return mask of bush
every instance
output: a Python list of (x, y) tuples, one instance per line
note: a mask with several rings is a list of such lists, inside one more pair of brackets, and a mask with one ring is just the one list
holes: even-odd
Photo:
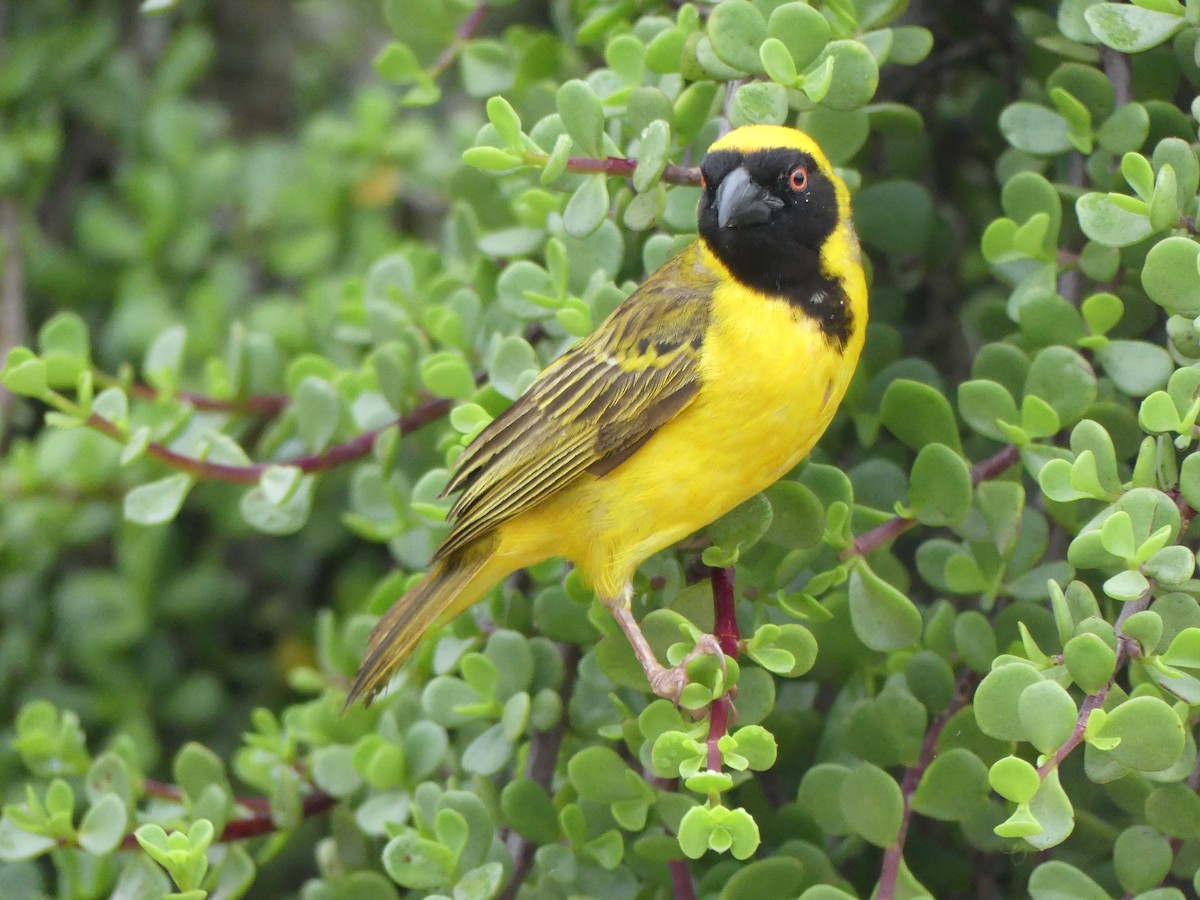
[[(0, 343), (6, 350), (0, 471), (0, 722), (0, 896), (237, 898), (539, 897), (1181, 897), (1200, 888), (1200, 775), (1194, 726), (1200, 706), (1200, 611), (1193, 520), (1200, 505), (1200, 243), (1196, 239), (1200, 7), (1168, 0), (959, 5), (951, 16), (900, 0), (492, 3), (386, 0), (378, 10), (335, 3), (148, 2), (136, 17), (115, 1), (11, 4), (0, 49)], [(445, 531), (447, 467), (462, 446), (695, 231), (696, 162), (724, 128), (750, 122), (796, 123), (819, 140), (850, 185), (872, 281), (869, 343), (848, 396), (820, 447), (787, 478), (639, 571), (634, 607), (662, 658), (714, 625), (737, 659), (697, 662), (682, 710), (652, 697), (625, 641), (582, 582), (553, 561), (514, 578), (430, 638), (380, 701), (342, 711), (372, 623), (421, 571)]]

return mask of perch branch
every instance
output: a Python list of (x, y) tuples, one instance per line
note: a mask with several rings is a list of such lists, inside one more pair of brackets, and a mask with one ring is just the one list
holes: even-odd
[[(842, 552), (841, 559), (845, 560), (855, 556), (865, 556), (888, 543), (917, 524), (916, 519), (900, 516), (896, 516), (855, 538), (853, 545)], [(997, 477), (1020, 460), (1019, 449), (1014, 445), (1008, 445), (989, 458), (982, 461), (972, 468), (971, 477), (972, 486), (977, 487), (982, 483)]]
[[(20, 233), (19, 208), (15, 198), (5, 198), (0, 201), (0, 260), (2, 264), (0, 271), (0, 364), (6, 357), (9, 350), (24, 343), (27, 326), (25, 304), (25, 279), (19, 239)], [(0, 411), (9, 406), (14, 398), (5, 388), (0, 388)]]
[(893, 900), (912, 813), (911, 800), (923, 776), (936, 756), (937, 743), (946, 724), (965, 704), (971, 692), (975, 674), (965, 669), (959, 675), (955, 694), (945, 711), (932, 721), (925, 735), (917, 763), (906, 770), (901, 785), (903, 801), (902, 821), (895, 843), (886, 850), (882, 864), (878, 889), (875, 895), (878, 900)]
[[(189, 391), (176, 391), (168, 395), (202, 411), (225, 412), (271, 416), (278, 415), (291, 400), (287, 394), (248, 395), (244, 397), (224, 399)], [(163, 398), (165, 393), (143, 382), (124, 383), (119, 378), (104, 372), (94, 371), (93, 375), (97, 383), (107, 387), (112, 386), (122, 387), (130, 396), (153, 402)]]
[[(564, 667), (564, 676), (559, 691), (562, 702), (562, 715), (551, 729), (532, 734), (525, 770), (526, 777), (536, 782), (549, 794), (567, 726), (567, 708), (574, 690), (581, 653), (580, 648), (573, 644), (559, 645)], [(513, 900), (517, 895), (533, 864), (536, 847), (531, 841), (512, 831), (508, 838), (509, 851), (513, 861), (513, 870), (509, 881), (497, 900)]]
[(1136, 644), (1121, 632), (1121, 626), (1129, 617), (1148, 608), (1153, 592), (1148, 589), (1139, 597), (1124, 604), (1116, 622), (1116, 629), (1118, 634), (1117, 653), (1113, 673), (1108, 682), (1095, 693), (1088, 695), (1080, 706), (1076, 723), (1069, 737), (1037, 770), (1039, 777), (1043, 780), (1055, 769), (1083, 742), (1088, 721), (1092, 711), (1101, 708), (1119, 673), (1130, 657), (1136, 654)]
[(463, 21), (456, 30), (452, 41), (441, 52), (427, 71), (428, 75), (435, 80), (445, 73), (456, 60), (463, 47), (476, 33), (483, 23), (487, 16), (489, 7), (486, 3), (480, 3)]
[[(247, 802), (239, 798), (238, 803), (245, 806), (262, 808), (250, 816), (228, 822), (217, 839), (220, 844), (269, 834), (281, 829), (269, 813), (269, 803), (255, 801)], [(304, 820), (323, 813), (332, 808), (337, 802), (336, 798), (322, 791), (315, 791), (302, 799), (301, 804), (300, 819)], [(132, 832), (124, 837), (119, 845), (120, 849), (137, 849), (140, 845)]]
[[(366, 431), (348, 442), (334, 446), (324, 452), (271, 463), (256, 463), (244, 466), (213, 463), (178, 453), (159, 443), (150, 443), (145, 450), (148, 456), (176, 470), (206, 480), (238, 484), (256, 484), (267, 469), (276, 465), (288, 465), (297, 467), (307, 474), (325, 471), (367, 455), (380, 434), (393, 427), (399, 427), (401, 434), (407, 434), (446, 415), (451, 407), (453, 401), (438, 397), (423, 403), (406, 416), (380, 427)], [(127, 442), (128, 437), (123, 428), (111, 421), (94, 413), (84, 421), (87, 426), (122, 443)]]
[[(637, 165), (636, 158), (607, 156), (609, 157), (568, 157), (566, 171), (582, 174), (604, 174), (616, 177), (632, 178)], [(664, 168), (660, 180), (669, 184), (697, 186), (701, 184), (699, 167), (688, 167), (669, 164)], [(525, 162), (532, 165), (545, 166), (549, 159), (548, 155), (537, 153), (526, 153)]]

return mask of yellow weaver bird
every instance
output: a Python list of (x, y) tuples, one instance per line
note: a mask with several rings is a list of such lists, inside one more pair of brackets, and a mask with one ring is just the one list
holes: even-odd
[[(450, 512), (452, 528), (423, 579), (390, 608), (375, 628), (348, 701), (376, 695), (430, 627), (456, 616), (513, 571), (557, 556), (579, 567), (629, 639), (655, 693), (676, 701), (687, 681), (683, 665), (667, 669), (657, 660), (631, 611), (632, 575), (644, 560), (711, 522), (781, 477), (800, 461), (826, 429), (844, 395), (862, 350), (868, 311), (867, 290), (846, 187), (813, 139), (793, 128), (748, 125), (714, 142), (702, 163), (702, 193), (698, 207), (699, 239), (655, 271), (592, 333), (547, 367), (517, 401), (478, 435), (456, 461), (446, 492), (461, 492)], [(721, 653), (715, 639), (706, 635), (696, 651)]]

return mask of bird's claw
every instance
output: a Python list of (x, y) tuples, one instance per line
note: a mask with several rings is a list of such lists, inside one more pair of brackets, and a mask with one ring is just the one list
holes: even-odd
[(714, 655), (717, 659), (724, 675), (727, 671), (726, 658), (718, 640), (714, 635), (705, 633), (698, 638), (693, 649), (674, 667), (659, 667), (657, 671), (647, 674), (652, 691), (658, 696), (669, 700), (678, 706), (683, 690), (690, 683), (686, 670), (689, 663), (703, 655)]

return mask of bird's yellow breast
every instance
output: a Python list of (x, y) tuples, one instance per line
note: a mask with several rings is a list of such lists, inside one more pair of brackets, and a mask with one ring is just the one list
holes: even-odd
[[(866, 313), (866, 291), (859, 269), (856, 281), (847, 285), (851, 314), (858, 316), (845, 348), (833, 347), (814, 320), (783, 300), (756, 293), (725, 277), (715, 291), (700, 363), (701, 390), (695, 399), (626, 461), (602, 478), (584, 476), (545, 503), (515, 517), (503, 527), (500, 553), (519, 566), (550, 555), (566, 556), (581, 568), (602, 596), (616, 596), (642, 560), (702, 527), (784, 475), (810, 450), (831, 420), (845, 392), (862, 347)], [(699, 252), (696, 265), (721, 266), (706, 252)]]

